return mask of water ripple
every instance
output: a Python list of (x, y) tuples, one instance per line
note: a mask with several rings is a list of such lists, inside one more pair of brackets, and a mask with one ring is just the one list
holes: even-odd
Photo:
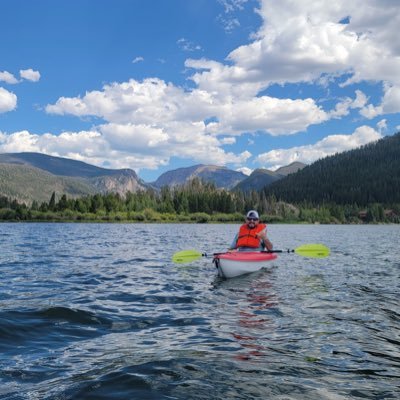
[(2, 276), (0, 291), (0, 399), (24, 400), (29, 399), (251, 399), (399, 399), (400, 359), (400, 313), (398, 302), (400, 267), (398, 255), (393, 250), (400, 232), (399, 226), (270, 226), (270, 236), (276, 247), (293, 248), (304, 243), (323, 242), (332, 249), (331, 257), (322, 260), (306, 259), (293, 254), (282, 254), (268, 270), (229, 280), (219, 279), (210, 259), (204, 258), (189, 265), (173, 265), (171, 255), (176, 251), (187, 248), (188, 238), (204, 252), (222, 251), (230, 242), (238, 226), (206, 225), (52, 224), (1, 224), (0, 229), (0, 269)]

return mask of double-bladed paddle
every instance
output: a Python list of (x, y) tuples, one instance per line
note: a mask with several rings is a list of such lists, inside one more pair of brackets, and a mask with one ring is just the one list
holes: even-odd
[[(305, 244), (291, 250), (278, 250), (264, 251), (267, 253), (295, 253), (301, 256), (307, 257), (318, 258), (323, 258), (329, 256), (330, 252), (329, 248), (322, 244)], [(202, 253), (196, 250), (184, 250), (175, 253), (172, 258), (173, 263), (189, 263), (198, 259), (202, 257), (206, 257), (210, 256), (206, 253)], [(224, 253), (215, 253), (212, 255), (222, 254)]]

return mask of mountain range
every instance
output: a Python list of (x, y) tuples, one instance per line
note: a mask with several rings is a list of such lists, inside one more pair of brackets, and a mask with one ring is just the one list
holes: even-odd
[(22, 202), (30, 203), (34, 200), (39, 202), (48, 201), (54, 191), (59, 195), (64, 194), (72, 198), (99, 193), (116, 192), (122, 195), (140, 190), (152, 189), (157, 190), (164, 186), (172, 187), (182, 185), (195, 178), (214, 183), (216, 187), (230, 190), (239, 189), (244, 191), (259, 190), (269, 184), (303, 168), (305, 164), (297, 163), (281, 168), (275, 172), (263, 169), (257, 169), (249, 176), (237, 171), (223, 167), (211, 165), (196, 165), (191, 167), (181, 168), (163, 173), (155, 182), (147, 183), (140, 179), (132, 169), (109, 169), (97, 167), (80, 161), (37, 153), (24, 152), (26, 153), (8, 153), (0, 154), (0, 194)]
[(307, 165), (296, 161), (288, 166), (282, 167), (275, 171), (271, 171), (266, 169), (257, 169), (248, 176), (240, 172), (228, 169), (229, 168), (212, 165), (196, 165), (191, 167), (175, 169), (162, 174), (152, 185), (157, 188), (168, 186), (170, 187), (182, 185), (195, 178), (214, 183), (217, 188), (223, 188), (229, 190), (240, 190), (245, 191), (260, 190), (265, 186), (301, 169)]
[(248, 192), (252, 190), (258, 191), (271, 184), (282, 179), (291, 174), (295, 173), (304, 168), (307, 165), (299, 162), (293, 162), (287, 166), (279, 168), (275, 172), (267, 169), (257, 169), (252, 172), (250, 176), (247, 177), (237, 184), (234, 189), (243, 191), (244, 192)]
[(36, 153), (24, 153), (0, 154), (0, 195), (28, 204), (35, 200), (40, 202), (49, 200), (54, 191), (58, 197), (65, 193), (70, 198), (99, 193), (116, 192), (122, 195), (128, 192), (150, 189), (157, 191), (164, 186), (183, 185), (195, 177), (214, 183), (216, 187), (245, 192), (263, 190), (266, 196), (273, 196), (289, 203), (306, 202), (310, 204), (356, 204), (364, 206), (371, 203), (389, 204), (400, 204), (400, 133), (396, 133), (359, 148), (320, 159), (310, 165), (294, 163), (274, 171), (263, 169), (256, 169), (250, 176), (218, 166), (201, 165), (169, 171), (161, 175), (155, 182), (147, 183), (140, 179), (134, 171), (129, 169), (121, 169), (117, 170), (101, 168), (79, 161)]
[(247, 178), (247, 176), (241, 172), (231, 170), (227, 168), (213, 165), (196, 165), (191, 167), (181, 168), (169, 171), (162, 174), (152, 185), (159, 189), (164, 186), (168, 186), (170, 187), (182, 185), (191, 180), (197, 177), (198, 178), (205, 181), (212, 182), (219, 188), (232, 189), (243, 180)]
[(0, 155), (0, 194), (23, 202), (29, 203), (35, 200), (39, 202), (48, 201), (52, 193), (65, 194), (69, 197), (77, 197), (99, 193), (116, 192), (122, 195), (128, 192), (135, 192), (142, 189), (146, 189), (150, 186), (142, 181), (132, 169), (120, 169), (116, 170), (97, 167), (83, 162), (70, 159), (50, 156), (39, 153), (7, 153)]

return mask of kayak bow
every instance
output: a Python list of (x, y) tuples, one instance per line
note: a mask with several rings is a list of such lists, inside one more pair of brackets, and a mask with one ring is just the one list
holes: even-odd
[(274, 253), (258, 251), (257, 252), (237, 251), (239, 252), (216, 253), (213, 260), (218, 270), (219, 276), (226, 278), (231, 278), (257, 271), (263, 268), (271, 266), (270, 260), (271, 261), (277, 258), (277, 255)]

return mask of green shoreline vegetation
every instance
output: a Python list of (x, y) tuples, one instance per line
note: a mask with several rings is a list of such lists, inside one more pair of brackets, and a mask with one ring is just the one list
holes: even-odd
[(253, 191), (248, 193), (219, 190), (212, 184), (195, 179), (187, 185), (173, 189), (165, 187), (158, 193), (152, 190), (141, 191), (134, 193), (129, 192), (123, 196), (115, 193), (99, 194), (70, 199), (64, 194), (57, 198), (55, 191), (48, 202), (38, 203), (34, 200), (30, 206), (4, 196), (0, 196), (0, 221), (75, 222), (135, 222), (158, 223), (235, 223), (243, 221), (243, 216), (248, 209), (258, 209), (262, 220), (271, 223), (310, 223), (333, 224), (388, 223), (400, 223), (400, 204), (385, 205), (378, 203), (367, 204), (363, 206), (355, 205), (339, 205), (334, 203), (314, 204), (305, 202), (293, 204), (277, 200), (273, 195), (267, 197), (266, 193)]

